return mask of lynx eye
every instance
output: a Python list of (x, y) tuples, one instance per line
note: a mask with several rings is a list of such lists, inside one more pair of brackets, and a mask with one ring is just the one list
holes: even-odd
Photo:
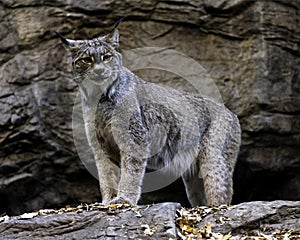
[(80, 61), (80, 63), (87, 64), (92, 64), (93, 63), (93, 59), (90, 57), (83, 57), (85, 58), (81, 58), (77, 61)]
[(101, 56), (102, 61), (107, 62), (111, 60), (112, 56), (112, 54), (105, 54)]
[(73, 66), (79, 74), (80, 73), (87, 71), (90, 68), (93, 63), (93, 58), (91, 57), (81, 57), (83, 58), (79, 58), (73, 62)]

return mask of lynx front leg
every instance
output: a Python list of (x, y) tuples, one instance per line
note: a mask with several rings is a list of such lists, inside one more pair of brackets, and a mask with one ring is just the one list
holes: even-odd
[(109, 157), (106, 152), (96, 135), (94, 119), (96, 118), (89, 112), (85, 112), (84, 116), (86, 136), (90, 147), (91, 147), (94, 157), (98, 173), (99, 182), (100, 186), (100, 190), (102, 198), (102, 204), (108, 204), (117, 194), (117, 167), (110, 161)]
[(146, 166), (146, 160), (141, 160), (136, 158), (131, 155), (127, 154), (121, 154), (121, 172), (120, 181), (118, 187), (118, 192), (117, 197), (109, 203), (121, 203), (126, 202), (130, 204), (137, 204), (141, 194), (141, 187), (143, 180), (144, 175)]
[[(98, 172), (99, 181), (101, 196), (102, 194), (102, 203), (105, 204), (109, 204), (109, 203), (113, 198), (117, 196), (117, 181), (118, 177), (117, 168), (109, 159), (103, 151), (101, 153), (95, 154), (95, 159)], [(98, 151), (99, 153), (99, 148)]]

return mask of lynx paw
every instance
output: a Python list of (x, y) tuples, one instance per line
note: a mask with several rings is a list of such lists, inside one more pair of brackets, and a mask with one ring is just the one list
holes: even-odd
[(121, 204), (128, 203), (126, 204), (134, 205), (134, 203), (129, 200), (122, 197), (116, 197), (112, 199), (108, 204), (108, 205), (115, 204)]

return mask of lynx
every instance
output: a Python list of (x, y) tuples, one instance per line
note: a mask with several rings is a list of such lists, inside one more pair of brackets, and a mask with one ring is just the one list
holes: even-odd
[[(94, 155), (98, 173), (103, 204), (122, 203), (137, 204), (141, 195), (144, 176), (147, 168), (151, 171), (165, 167), (175, 174), (181, 174), (189, 201), (192, 206), (230, 204), (232, 199), (233, 191), (232, 177), (239, 150), (241, 132), (238, 118), (224, 106), (207, 97), (203, 97), (199, 94), (190, 93), (145, 81), (122, 65), (122, 55), (119, 50), (119, 34), (116, 27), (112, 32), (104, 36), (88, 40), (75, 40), (67, 39), (58, 34), (64, 47), (71, 52), (74, 80), (78, 85), (80, 93), (86, 136)], [(120, 168), (120, 174), (115, 173), (116, 166)]]

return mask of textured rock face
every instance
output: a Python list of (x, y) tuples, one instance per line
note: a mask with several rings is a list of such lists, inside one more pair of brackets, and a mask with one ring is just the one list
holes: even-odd
[[(58, 31), (70, 38), (83, 39), (107, 33), (116, 20), (121, 16), (127, 16), (126, 21), (120, 25), (121, 48), (125, 50), (138, 47), (152, 46), (173, 48), (189, 56), (197, 61), (206, 69), (217, 85), (226, 105), (239, 116), (243, 131), (243, 142), (235, 175), (235, 201), (282, 199), (300, 200), (299, 158), (300, 132), (300, 66), (299, 35), (300, 4), (296, 1), (249, 1), (245, 0), (161, 1), (65, 1), (61, 0), (49, 1), (25, 1), (1, 0), (0, 5), (0, 195), (0, 212), (19, 213), (36, 209), (74, 202), (99, 200), (98, 182), (86, 172), (77, 155), (72, 136), (72, 109), (77, 90), (72, 80), (69, 55), (64, 50), (53, 31)], [(138, 71), (146, 79), (188, 90), (192, 87), (185, 81), (171, 74), (155, 70)], [(186, 201), (180, 181), (169, 189), (142, 197), (144, 201)]]

